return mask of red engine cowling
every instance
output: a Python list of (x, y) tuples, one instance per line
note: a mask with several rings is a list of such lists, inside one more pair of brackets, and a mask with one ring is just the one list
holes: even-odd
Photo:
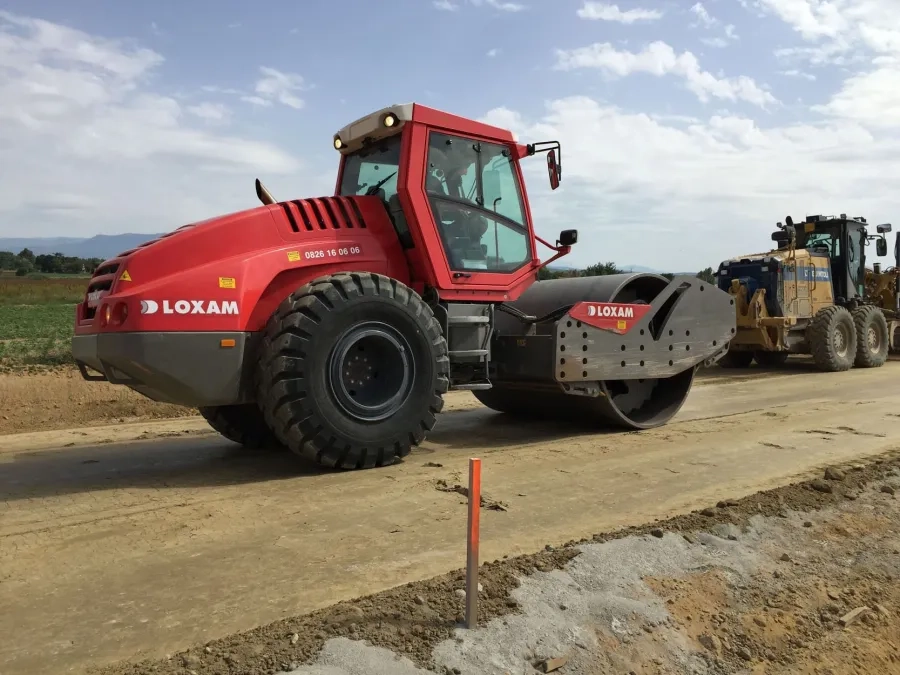
[(77, 306), (72, 352), (86, 378), (86, 365), (103, 374), (103, 379), (128, 385), (154, 399), (193, 405), (221, 405), (238, 402), (249, 396), (247, 363), (255, 339), (282, 300), (303, 284), (319, 276), (340, 271), (365, 271), (379, 273), (409, 284), (409, 265), (385, 205), (375, 196), (336, 197), (332, 196), (276, 203), (191, 224), (102, 263), (90, 281), (84, 300)]

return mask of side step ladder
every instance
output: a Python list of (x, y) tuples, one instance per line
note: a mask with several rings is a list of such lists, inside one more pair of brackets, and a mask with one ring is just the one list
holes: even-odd
[[(490, 346), (493, 329), (493, 304), (454, 304), (449, 305), (446, 321), (446, 331), (451, 369), (451, 390), (484, 390), (493, 388), (489, 378)], [(453, 368), (474, 368), (474, 374), (469, 381), (452, 384)]]

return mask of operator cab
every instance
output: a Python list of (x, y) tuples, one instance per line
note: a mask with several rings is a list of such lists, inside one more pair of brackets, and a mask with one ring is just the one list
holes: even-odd
[(877, 235), (869, 235), (867, 231), (867, 220), (862, 217), (848, 218), (844, 213), (838, 217), (815, 215), (806, 217), (805, 222), (796, 228), (797, 248), (805, 249), (813, 253), (817, 252), (829, 258), (832, 278), (834, 297), (846, 301), (865, 297), (865, 274), (866, 262), (865, 247), (869, 240), (876, 239), (876, 254), (881, 257), (887, 254), (885, 234), (891, 231), (891, 224), (883, 224), (876, 226)]
[(865, 246), (867, 241), (866, 222), (864, 218), (848, 218), (842, 213), (840, 217), (816, 215), (806, 217), (805, 222), (797, 228), (797, 247), (825, 255), (829, 257), (834, 297), (849, 300), (863, 297), (865, 293)]
[[(452, 284), (478, 280), (482, 283), (507, 283), (494, 275), (515, 276), (528, 274), (538, 263), (519, 159), (538, 150), (533, 146), (518, 145), (510, 132), (413, 104), (390, 106), (344, 127), (334, 138), (334, 147), (343, 155), (335, 193), (342, 196), (364, 195), (377, 196), (385, 205), (404, 249), (441, 247), (426, 258), (432, 262), (444, 257)], [(552, 189), (558, 187), (560, 171), (556, 153), (560, 145), (554, 141), (548, 153), (548, 170)], [(560, 243), (565, 247), (575, 243), (577, 235), (571, 230)]]

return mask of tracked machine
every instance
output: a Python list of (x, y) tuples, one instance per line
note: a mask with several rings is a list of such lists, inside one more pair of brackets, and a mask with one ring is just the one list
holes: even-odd
[[(322, 465), (349, 469), (382, 466), (408, 454), (433, 429), (447, 390), (469, 390), (489, 408), (515, 415), (568, 420), (581, 426), (614, 425), (631, 430), (665, 425), (684, 404), (697, 368), (722, 356), (735, 331), (734, 298), (697, 278), (636, 274), (537, 281), (540, 268), (569, 253), (578, 238), (577, 230), (563, 230), (554, 245), (535, 235), (520, 162), (545, 152), (550, 185), (555, 190), (561, 179), (560, 143), (519, 144), (509, 131), (416, 104), (392, 105), (351, 123), (332, 137), (340, 162), (333, 196), (277, 201), (257, 179), (255, 190), (262, 206), (188, 225), (99, 265), (76, 312), (73, 353), (84, 377), (125, 385), (154, 400), (196, 407), (223, 436), (249, 447), (278, 444)], [(546, 262), (538, 260), (538, 243), (554, 252)]]
[[(718, 287), (732, 295), (735, 300), (737, 331), (728, 352), (718, 363), (723, 367), (746, 368), (755, 360), (761, 366), (781, 366), (791, 354), (811, 354), (818, 369), (829, 372), (846, 371), (853, 367), (880, 367), (886, 362), (892, 340), (885, 305), (896, 302), (894, 298), (880, 299), (867, 291), (866, 246), (875, 240), (877, 256), (887, 255), (885, 234), (891, 231), (891, 224), (877, 225), (875, 234), (869, 234), (867, 220), (862, 217), (850, 218), (843, 214), (838, 217), (808, 216), (803, 223), (795, 224), (789, 215), (771, 236), (778, 246), (776, 250), (723, 261), (717, 270)], [(869, 273), (869, 283), (879, 285)]]

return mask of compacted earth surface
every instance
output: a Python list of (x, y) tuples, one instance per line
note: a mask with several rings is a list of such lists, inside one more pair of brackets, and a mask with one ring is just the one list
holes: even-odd
[[(463, 393), (450, 393), (437, 429), (405, 461), (375, 471), (326, 472), (278, 449), (249, 452), (217, 436), (191, 410), (152, 403), (118, 386), (84, 382), (71, 370), (0, 381), (0, 497), (0, 656), (2, 675), (45, 673), (273, 673), (298, 669), (307, 674), (450, 672), (523, 674), (555, 667), (560, 673), (767, 672), (896, 672), (890, 627), (897, 608), (895, 580), (875, 575), (882, 563), (897, 568), (894, 451), (900, 447), (898, 365), (821, 374), (799, 359), (777, 373), (704, 371), (679, 415), (663, 428), (627, 433), (498, 415)], [(481, 628), (459, 630), (465, 555), (465, 472), (470, 456), (483, 458), (485, 499), (482, 515)], [(845, 471), (823, 476), (828, 465)]]
[[(134, 424), (166, 419), (197, 416), (196, 410), (179, 406), (154, 402), (124, 386), (85, 380), (75, 367), (34, 367), (30, 371), (0, 373), (0, 436), (37, 431), (60, 430), (108, 425)], [(698, 374), (698, 383), (723, 376), (752, 378), (769, 373), (755, 368), (748, 371), (733, 373), (714, 368)]]
[(735, 673), (900, 673), (900, 501), (900, 452), (873, 461), (827, 468), (820, 478), (712, 505), (687, 515), (552, 547), (537, 554), (486, 562), (480, 568), (480, 625), (472, 631), (462, 625), (465, 600), (463, 571), (407, 585), (205, 644), (160, 660), (114, 665), (98, 671), (103, 675), (210, 675), (295, 673), (299, 675), (411, 675), (438, 674), (505, 675), (551, 672), (564, 674)]

